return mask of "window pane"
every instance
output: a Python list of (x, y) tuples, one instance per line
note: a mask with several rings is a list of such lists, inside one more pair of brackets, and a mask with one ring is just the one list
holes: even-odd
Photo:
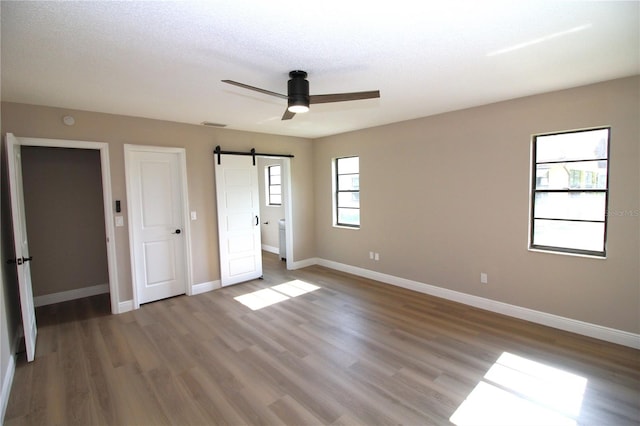
[(338, 208), (338, 219), (337, 217), (338, 224), (360, 226), (360, 209), (352, 209)]
[(275, 186), (270, 186), (269, 188), (270, 194), (281, 194), (281, 186), (279, 185)]
[(605, 193), (601, 192), (547, 193), (535, 193), (535, 218), (569, 219), (580, 220), (593, 220), (604, 221), (606, 212), (605, 203)]
[(279, 176), (281, 173), (281, 166), (277, 165), (273, 166), (270, 166), (269, 168), (269, 172), (271, 176)]
[(281, 195), (278, 194), (276, 195), (271, 194), (273, 195), (270, 195), (270, 204), (280, 205), (281, 203)]
[(272, 175), (270, 178), (270, 184), (273, 185), (280, 185), (281, 183), (281, 176), (279, 175)]
[(359, 173), (359, 157), (349, 157), (347, 158), (341, 158), (337, 159), (337, 172), (339, 175), (344, 174), (355, 173)]
[(552, 221), (537, 219), (534, 222), (533, 245), (539, 245), (563, 248), (602, 252), (604, 249), (604, 223)]
[(347, 174), (349, 175), (342, 175), (338, 176), (338, 191), (351, 190), (359, 190), (359, 175)]
[(360, 207), (359, 198), (359, 193), (355, 192), (342, 192), (338, 194), (338, 207), (345, 207), (358, 208)]
[(566, 163), (538, 164), (536, 167), (536, 189), (605, 189), (607, 185), (607, 160), (591, 161)]
[(576, 160), (607, 159), (607, 147), (609, 135), (609, 129), (600, 129), (596, 130), (575, 132), (551, 135), (536, 136), (536, 163), (555, 161)]

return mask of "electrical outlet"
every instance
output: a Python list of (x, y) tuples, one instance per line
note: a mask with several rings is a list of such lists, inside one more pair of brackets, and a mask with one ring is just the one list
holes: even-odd
[(374, 259), (375, 261), (379, 261), (380, 260), (380, 256), (379, 253), (374, 253)]
[(375, 252), (371, 251), (369, 253), (369, 257), (372, 261), (374, 258), (374, 253)]
[(480, 282), (483, 284), (487, 284), (488, 282), (488, 277), (487, 273), (481, 273), (480, 276)]

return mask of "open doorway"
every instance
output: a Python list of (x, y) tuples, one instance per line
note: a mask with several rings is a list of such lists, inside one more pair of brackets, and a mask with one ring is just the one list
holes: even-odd
[[(16, 137), (9, 132), (6, 136), (9, 193), (11, 202), (11, 219), (15, 252), (15, 258), (8, 260), (16, 264), (23, 327), (27, 357), (28, 362), (34, 361), (37, 330), (31, 276), (31, 264), (34, 259), (30, 254), (24, 204), (24, 196), (21, 153), (21, 148), (25, 146), (50, 147), (97, 150), (100, 156), (100, 172), (103, 190), (104, 230), (106, 236), (108, 273), (108, 283), (112, 313), (119, 313), (119, 304), (114, 232), (113, 223), (113, 213), (111, 209), (111, 189), (108, 144), (95, 142)], [(69, 263), (74, 260), (68, 259)]]
[(30, 255), (36, 259), (31, 266), (32, 287), (35, 307), (101, 294), (109, 292), (109, 281), (106, 236), (104, 230), (104, 212), (101, 173), (100, 152), (96, 150), (52, 147), (22, 146), (21, 155), (25, 212), (29, 241)]
[(284, 225), (285, 236), (286, 234), (285, 205), (286, 201), (283, 196), (283, 159), (270, 157), (258, 157), (257, 160), (259, 189), (261, 240), (261, 247), (263, 251), (271, 253), (277, 254), (281, 260), (286, 260), (286, 240), (282, 238), (281, 232)]
[[(269, 262), (270, 268), (263, 268), (263, 272), (268, 274), (271, 269), (285, 270), (293, 268), (293, 243), (294, 237), (292, 223), (291, 159), (287, 157), (267, 156), (256, 156), (256, 161), (260, 199), (261, 248), (263, 252), (262, 263)], [(274, 263), (274, 255), (278, 261)]]

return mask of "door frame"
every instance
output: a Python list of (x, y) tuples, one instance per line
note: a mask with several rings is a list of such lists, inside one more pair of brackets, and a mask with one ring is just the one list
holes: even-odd
[(287, 157), (279, 157), (282, 161), (282, 179), (284, 184), (283, 187), (283, 199), (285, 203), (284, 210), (285, 219), (286, 263), (286, 269), (291, 270), (295, 269), (294, 266), (293, 224), (292, 204), (291, 167), (291, 158)]
[[(112, 208), (112, 196), (109, 151), (109, 143), (86, 141), (21, 137), (14, 135), (20, 146), (29, 146), (59, 148), (84, 149), (98, 150), (100, 154), (102, 182), (103, 203), (107, 249), (107, 260), (108, 268), (111, 311), (114, 315), (120, 313), (119, 304), (119, 290), (117, 269), (116, 246), (114, 227), (114, 216)], [(24, 197), (23, 192), (20, 196)]]
[[(183, 247), (185, 255), (185, 293), (190, 296), (193, 295), (193, 281), (192, 264), (191, 241), (190, 218), (188, 194), (186, 154), (186, 149), (177, 147), (162, 147), (147, 145), (142, 145), (124, 144), (124, 154), (125, 174), (126, 192), (127, 200), (130, 201), (133, 193), (131, 177), (131, 173), (132, 162), (129, 155), (133, 152), (143, 152), (173, 154), (178, 154), (178, 159), (179, 173), (181, 181), (182, 203), (181, 209), (184, 229)], [(134, 212), (129, 201), (127, 204), (127, 214), (130, 258), (133, 301), (133, 309), (139, 309), (140, 305), (135, 271), (137, 263), (134, 247), (134, 232), (131, 225)]]

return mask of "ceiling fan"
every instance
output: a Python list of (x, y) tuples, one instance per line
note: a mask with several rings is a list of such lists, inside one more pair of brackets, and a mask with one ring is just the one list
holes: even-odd
[(290, 79), (288, 82), (288, 94), (286, 95), (259, 88), (245, 84), (230, 80), (222, 80), (222, 82), (284, 99), (288, 100), (288, 107), (282, 116), (282, 120), (288, 120), (293, 118), (296, 113), (303, 113), (309, 111), (309, 104), (327, 103), (358, 100), (366, 99), (379, 98), (380, 94), (379, 90), (358, 92), (330, 94), (312, 95), (309, 94), (309, 81), (306, 79), (307, 75), (306, 71), (295, 70), (289, 73)]

